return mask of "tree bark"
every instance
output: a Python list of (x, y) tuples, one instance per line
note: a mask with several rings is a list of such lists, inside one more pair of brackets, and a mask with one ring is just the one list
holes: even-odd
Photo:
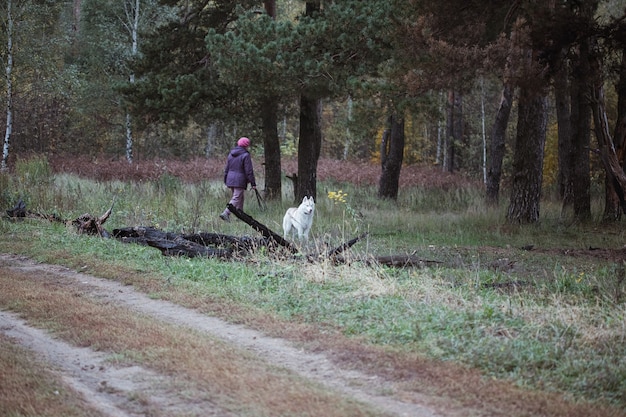
[(320, 154), (322, 137), (321, 126), (321, 100), (317, 98), (307, 96), (306, 93), (301, 95), (300, 102), (300, 125), (298, 149), (298, 154), (297, 193), (295, 196), (295, 202), (301, 201), (306, 195), (317, 199), (316, 190), (317, 166)]
[(601, 158), (606, 172), (612, 179), (622, 207), (624, 207), (624, 190), (626, 190), (626, 175), (621, 165), (613, 144), (613, 139), (610, 134), (609, 130), (608, 121), (604, 104), (605, 102), (603, 87), (599, 84), (595, 86), (593, 93), (593, 109), (595, 132), (598, 142)]
[[(322, 107), (321, 100), (310, 92), (304, 91), (300, 97), (300, 113), (299, 130), (298, 153), (298, 168), (297, 177), (293, 178), (298, 182), (294, 187), (294, 202), (298, 202), (307, 196), (317, 199), (316, 191), (317, 175), (317, 166), (321, 150), (322, 135), (321, 128), (321, 115)], [(307, 1), (305, 4), (305, 16), (312, 16), (319, 11), (321, 6), (318, 1)]]
[(482, 148), (482, 160), (483, 182), (486, 186), (487, 183), (487, 143), (486, 139), (485, 118), (485, 101), (484, 80), (481, 76), (481, 126)]
[[(264, 148), (265, 166), (265, 197), (270, 200), (280, 199), (282, 195), (281, 164), (280, 142), (278, 134), (278, 98), (269, 96), (262, 99), (261, 108), (261, 114)], [(265, 0), (264, 5), (266, 12), (272, 19), (276, 19), (276, 0)]]
[(182, 234), (167, 232), (151, 227), (127, 227), (112, 230), (112, 237), (124, 243), (131, 243), (150, 246), (159, 249), (163, 256), (184, 256), (192, 258), (199, 257), (215, 257), (223, 259), (230, 259), (234, 254), (241, 255), (251, 252), (263, 244), (259, 239), (255, 240), (249, 237), (238, 238), (233, 236), (213, 233)]
[(82, 0), (73, 0), (73, 9), (72, 7), (73, 13), (73, 32), (76, 34), (80, 32), (81, 12), (82, 4)]
[[(138, 54), (138, 39), (139, 31), (140, 9), (140, 0), (128, 0), (125, 4), (125, 9), (127, 12), (126, 17), (128, 20), (126, 23), (131, 39), (131, 56), (134, 57)], [(125, 150), (127, 161), (130, 165), (133, 161), (133, 134), (132, 119), (130, 114), (127, 110), (125, 126), (126, 130)], [(135, 75), (132, 71), (129, 75), (129, 82), (131, 85), (135, 83)]]
[(560, 68), (555, 75), (554, 80), (554, 88), (556, 112), (558, 128), (558, 171), (557, 178), (558, 194), (564, 208), (569, 202), (569, 197), (571, 194), (571, 179), (569, 156), (571, 153), (572, 140), (571, 117), (571, 96), (569, 82), (570, 71), (569, 70), (569, 62), (563, 55), (561, 59)]
[(456, 144), (463, 138), (462, 100), (461, 93), (453, 89), (451, 89), (448, 94), (447, 120), (446, 125), (446, 153), (444, 161), (444, 169), (449, 172), (453, 172), (456, 168), (455, 153)]
[(276, 1), (274, 0), (265, 0), (264, 2), (264, 6), (267, 14), (271, 17), (275, 19), (276, 17)]
[(506, 130), (508, 125), (512, 104), (514, 88), (510, 82), (505, 81), (502, 92), (499, 108), (493, 126), (490, 140), (491, 146), (491, 153), (487, 175), (486, 196), (487, 204), (491, 206), (497, 206), (499, 201), (499, 196), (500, 184), (502, 173), (502, 165), (506, 149), (505, 145), (506, 137)]
[[(617, 111), (617, 119), (613, 137), (616, 154), (618, 161), (622, 167), (622, 171), (626, 169), (626, 158), (624, 157), (626, 153), (626, 47), (622, 52), (622, 57), (619, 76), (619, 79), (616, 85), (616, 90), (618, 98)], [(623, 196), (622, 191), (611, 172), (607, 172), (605, 176), (605, 204), (603, 216), (603, 221), (616, 221), (621, 219), (623, 210), (621, 203)]]
[(205, 157), (208, 159), (212, 157), (214, 153), (215, 145), (217, 136), (217, 132), (218, 128), (217, 123), (213, 122), (214, 123), (210, 123), (206, 129), (206, 141), (204, 149)]
[[(594, 124), (594, 129), (598, 144), (600, 155), (606, 174), (606, 182), (612, 184), (615, 199), (619, 202), (619, 206), (622, 212), (626, 212), (626, 203), (624, 194), (626, 190), (626, 176), (623, 165), (624, 148), (617, 148), (613, 138), (610, 133), (605, 106), (605, 102), (602, 72), (602, 65), (600, 56), (592, 56), (590, 62), (591, 66), (590, 77), (592, 87), (591, 92), (592, 111)], [(619, 130), (621, 135), (623, 135), (621, 124), (626, 120), (622, 108), (619, 116), (618, 125), (616, 132)], [(607, 215), (607, 210), (605, 207), (605, 220), (608, 220)], [(617, 204), (614, 204), (613, 210), (617, 210)]]
[(384, 199), (391, 199), (396, 200), (398, 196), (399, 184), (399, 180), (403, 158), (404, 147), (405, 143), (404, 128), (404, 119), (394, 114), (388, 118), (388, 128), (383, 135), (383, 139), (381, 145), (381, 160), (382, 170), (379, 184), (378, 197)]
[(5, 135), (3, 145), (2, 161), (0, 163), (0, 171), (6, 171), (8, 168), (8, 159), (13, 123), (13, 106), (12, 83), (13, 57), (13, 28), (14, 28), (12, 4), (12, 0), (7, 0), (7, 16), (6, 25), (7, 47), (7, 54), (5, 70), (6, 84), (6, 120)]
[[(589, 148), (591, 129), (591, 110), (589, 98), (589, 81), (592, 76), (589, 62), (590, 58), (590, 39), (584, 38), (578, 42), (577, 49), (571, 49), (573, 58), (569, 61), (566, 56), (567, 50), (561, 50), (559, 58), (560, 67), (555, 77), (555, 94), (557, 110), (559, 141), (559, 172), (558, 177), (559, 193), (562, 200), (563, 213), (571, 209), (575, 218), (579, 220), (588, 220), (591, 216), (591, 202), (590, 189), (591, 185)], [(576, 12), (587, 21), (591, 21), (597, 7), (597, 2), (588, 2)]]
[(575, 87), (572, 91), (577, 95), (572, 100), (572, 105), (576, 105), (576, 111), (572, 110), (572, 120), (575, 124), (572, 128), (572, 144), (570, 162), (571, 183), (570, 190), (575, 219), (588, 220), (591, 216), (590, 188), (591, 184), (590, 173), (590, 161), (589, 152), (591, 125), (591, 110), (589, 98), (589, 80), (590, 74), (589, 57), (589, 41), (585, 40), (581, 42), (576, 74), (573, 80)]
[(281, 162), (280, 143), (277, 130), (278, 122), (277, 116), (278, 108), (278, 102), (276, 98), (272, 97), (266, 97), (261, 106), (261, 114), (263, 135), (264, 147), (264, 155), (265, 161), (264, 165), (265, 173), (265, 197), (270, 200), (280, 199), (282, 194), (281, 173)]
[(507, 221), (511, 223), (536, 223), (539, 219), (543, 161), (547, 122), (547, 97), (543, 90), (527, 85), (520, 88), (519, 111), (514, 153), (513, 170), (513, 180), (510, 204), (507, 211)]

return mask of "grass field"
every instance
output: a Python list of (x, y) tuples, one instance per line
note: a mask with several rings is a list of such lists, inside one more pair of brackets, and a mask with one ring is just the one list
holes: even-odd
[[(322, 259), (314, 264), (261, 249), (239, 260), (166, 258), (153, 248), (75, 234), (71, 227), (39, 220), (11, 221), (5, 218), (0, 223), (0, 252), (21, 253), (43, 262), (58, 263), (114, 279), (145, 274), (159, 277), (173, 287), (238, 306), (228, 312), (214, 311), (230, 320), (264, 327), (251, 311), (263, 311), (288, 321), (337, 330), (351, 338), (394, 351), (415, 354), (479, 369), (485, 376), (509, 380), (529, 389), (561, 392), (572, 398), (626, 407), (626, 285), (623, 247), (625, 234), (620, 224), (574, 223), (561, 217), (559, 204), (543, 201), (541, 223), (523, 227), (504, 224), (504, 209), (486, 209), (480, 186), (465, 180), (433, 187), (404, 184), (398, 202), (377, 200), (375, 187), (366, 182), (358, 185), (341, 178), (325, 177), (320, 183), (311, 242), (301, 249), (306, 253), (319, 253), (366, 231), (369, 237), (352, 248), (347, 254), (349, 263), (337, 265)], [(37, 158), (22, 162), (11, 174), (0, 174), (1, 202), (8, 209), (21, 197), (30, 209), (71, 219), (88, 212), (98, 216), (114, 203), (113, 215), (105, 225), (109, 229), (144, 225), (177, 232), (214, 232), (240, 236), (257, 234), (244, 222), (223, 223), (217, 216), (230, 197), (218, 177), (190, 181), (169, 171), (141, 180), (127, 178), (100, 180), (73, 172), (56, 172), (45, 159)], [(268, 202), (268, 210), (261, 210), (251, 194), (247, 195), (246, 213), (281, 234), (281, 216), (290, 203), (291, 188), (286, 181), (282, 202)], [(422, 268), (394, 268), (362, 262), (373, 255), (410, 254), (439, 264)], [(346, 197), (341, 199), (328, 198), (338, 193)]]

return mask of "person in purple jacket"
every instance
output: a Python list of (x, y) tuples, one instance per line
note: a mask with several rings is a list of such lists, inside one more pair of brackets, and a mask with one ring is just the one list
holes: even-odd
[[(229, 203), (240, 210), (243, 210), (244, 202), (244, 192), (246, 191), (248, 184), (251, 184), (252, 189), (256, 189), (256, 182), (251, 157), (248, 148), (250, 145), (250, 140), (246, 137), (241, 137), (237, 142), (237, 146), (231, 150), (228, 156), (224, 176), (224, 183), (232, 192), (232, 196)], [(224, 221), (230, 222), (230, 212), (227, 207), (219, 216)]]

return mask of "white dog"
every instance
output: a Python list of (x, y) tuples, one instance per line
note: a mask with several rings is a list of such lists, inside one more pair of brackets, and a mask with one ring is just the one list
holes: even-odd
[(312, 225), (315, 206), (314, 197), (304, 197), (301, 204), (296, 208), (289, 208), (284, 216), (283, 221), (284, 238), (286, 239), (292, 230), (297, 233), (299, 239), (308, 241), (308, 235)]

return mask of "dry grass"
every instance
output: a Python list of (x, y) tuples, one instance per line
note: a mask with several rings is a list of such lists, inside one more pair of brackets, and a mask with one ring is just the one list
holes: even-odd
[[(111, 160), (103, 160), (82, 156), (70, 157), (59, 155), (49, 156), (49, 162), (54, 173), (73, 173), (82, 177), (96, 179), (102, 181), (118, 180), (125, 181), (139, 181), (154, 180), (167, 173), (189, 183), (198, 183), (205, 180), (222, 180), (225, 159), (217, 159), (195, 158), (187, 160), (138, 160), (129, 165), (125, 159)], [(322, 181), (332, 180), (360, 185), (378, 185), (381, 169), (379, 165), (366, 161), (345, 161), (326, 159), (321, 159), (318, 163), (317, 180)], [(454, 174), (442, 171), (441, 167), (409, 165), (401, 168), (400, 187), (415, 186), (427, 188), (450, 189), (479, 184), (458, 174)], [(281, 161), (282, 172), (289, 175), (297, 171), (297, 161), (292, 158)], [(257, 177), (263, 177), (262, 160), (255, 158), (253, 161)]]
[(5, 417), (18, 416), (48, 416), (53, 417), (60, 416), (69, 417), (78, 416), (85, 417), (89, 416), (98, 417), (103, 415), (91, 409), (83, 402), (79, 394), (69, 388), (55, 373), (26, 350), (13, 343), (10, 338), (0, 334), (0, 373), (2, 381), (0, 385), (0, 415)]
[(139, 315), (123, 307), (83, 296), (79, 290), (58, 279), (44, 276), (34, 277), (20, 272), (1, 276), (0, 308), (9, 308), (21, 314), (28, 322), (44, 328), (53, 329), (58, 336), (75, 345), (116, 354), (119, 360), (130, 363), (135, 362), (169, 376), (171, 383), (178, 382), (211, 398), (223, 409), (242, 414), (278, 416), (282, 415), (359, 416), (376, 415), (371, 410), (321, 389), (281, 370), (273, 369), (250, 355), (231, 346), (184, 328), (180, 328)]
[[(450, 405), (466, 409), (472, 415), (543, 416), (623, 416), (625, 411), (577, 403), (551, 393), (522, 390), (510, 383), (486, 379), (477, 371), (450, 364), (431, 361), (412, 353), (392, 351), (380, 346), (371, 346), (358, 339), (349, 340), (329, 324), (310, 325), (294, 322), (288, 323), (265, 312), (261, 313), (250, 306), (238, 305), (194, 291), (193, 284), (185, 289), (184, 284), (177, 288), (168, 287), (161, 281), (121, 268), (117, 271), (111, 271), (111, 264), (88, 257), (79, 260), (68, 255), (68, 263), (79, 262), (102, 275), (107, 274), (120, 281), (133, 284), (144, 292), (210, 313), (302, 344), (313, 350), (318, 349), (331, 353), (337, 361), (348, 367), (366, 368), (373, 373), (398, 382), (401, 394), (410, 397), (422, 394), (440, 396), (441, 402), (434, 405), (444, 408)], [(214, 180), (221, 175), (222, 161), (199, 160), (194, 162), (167, 162), (167, 166), (155, 161), (138, 162), (130, 168), (124, 161), (102, 164), (95, 161), (78, 161), (75, 168), (66, 166), (63, 170), (103, 179), (108, 178), (125, 179), (157, 178), (159, 173), (167, 173), (191, 182), (207, 178)], [(354, 269), (331, 268), (322, 264), (321, 269), (303, 268), (299, 270), (310, 282), (323, 283), (327, 280), (342, 279), (362, 284), (358, 293), (351, 293), (355, 298), (394, 295), (398, 290), (382, 270), (370, 275), (357, 276)], [(350, 170), (343, 161), (340, 166), (321, 161), (320, 178), (368, 184), (373, 184), (370, 173), (377, 177), (380, 171), (376, 165), (350, 163)], [(438, 169), (422, 168), (412, 176), (411, 166), (403, 170), (403, 184), (420, 185), (435, 185), (440, 188), (462, 185), (463, 180), (458, 177), (447, 178)], [(421, 287), (422, 293), (408, 294), (402, 293), (403, 297), (416, 298), (432, 304), (475, 303), (475, 308), (479, 310), (483, 307), (478, 300), (466, 300), (454, 293), (442, 291), (440, 287), (427, 288)], [(170, 363), (173, 368), (179, 359), (186, 366), (186, 358), (168, 352), (174, 345), (164, 344), (156, 355), (150, 351), (132, 350), (132, 355), (150, 363), (150, 355)], [(593, 323), (592, 312), (569, 310), (572, 306), (563, 301), (560, 309), (557, 300), (554, 311), (568, 322)], [(549, 314), (543, 306), (531, 306), (518, 314), (527, 314), (530, 322), (549, 322)], [(589, 342), (600, 345), (596, 338), (603, 339), (611, 335), (595, 333), (590, 325)], [(87, 341), (76, 341), (100, 346), (102, 336), (94, 332)], [(87, 320), (79, 326), (95, 327), (108, 325), (106, 320), (95, 324)], [(146, 341), (156, 337), (164, 337), (162, 332), (144, 336)], [(509, 251), (500, 248), (498, 257), (508, 257)], [(52, 260), (60, 255), (52, 250), (47, 254)], [(284, 169), (291, 173), (289, 162), (285, 162)], [(255, 395), (244, 390), (237, 394)], [(228, 390), (237, 389), (232, 387), (226, 380)], [(68, 316), (66, 323), (75, 325)], [(493, 253), (495, 248), (484, 248)], [(235, 360), (227, 355), (226, 360)], [(135, 327), (129, 327), (136, 334)], [(120, 349), (128, 346), (122, 343)]]
[[(184, 286), (175, 288), (157, 279), (149, 279), (144, 275), (120, 271), (126, 283), (135, 287), (146, 293), (156, 294), (165, 299), (260, 330), (269, 335), (285, 338), (315, 351), (319, 350), (329, 353), (337, 363), (348, 368), (365, 369), (374, 374), (396, 382), (397, 395), (406, 399), (410, 398), (439, 410), (464, 409), (468, 415), (498, 415), (514, 417), (529, 416), (598, 417), (625, 416), (624, 412), (617, 409), (594, 404), (580, 403), (555, 393), (521, 389), (511, 382), (487, 379), (480, 372), (450, 363), (432, 361), (414, 353), (389, 349), (368, 344), (357, 338), (346, 338), (335, 328), (284, 321), (272, 315), (217, 299), (198, 292), (191, 282), (187, 291)], [(354, 275), (354, 270), (334, 269), (332, 274), (327, 271), (314, 271), (312, 266), (300, 271), (313, 281), (338, 279), (357, 280), (364, 279), (364, 292), (371, 296), (384, 292), (396, 292), (392, 282), (373, 282), (368, 278)], [(423, 295), (433, 303), (458, 301), (448, 300), (434, 289)], [(96, 270), (104, 270), (103, 265), (89, 265)]]

